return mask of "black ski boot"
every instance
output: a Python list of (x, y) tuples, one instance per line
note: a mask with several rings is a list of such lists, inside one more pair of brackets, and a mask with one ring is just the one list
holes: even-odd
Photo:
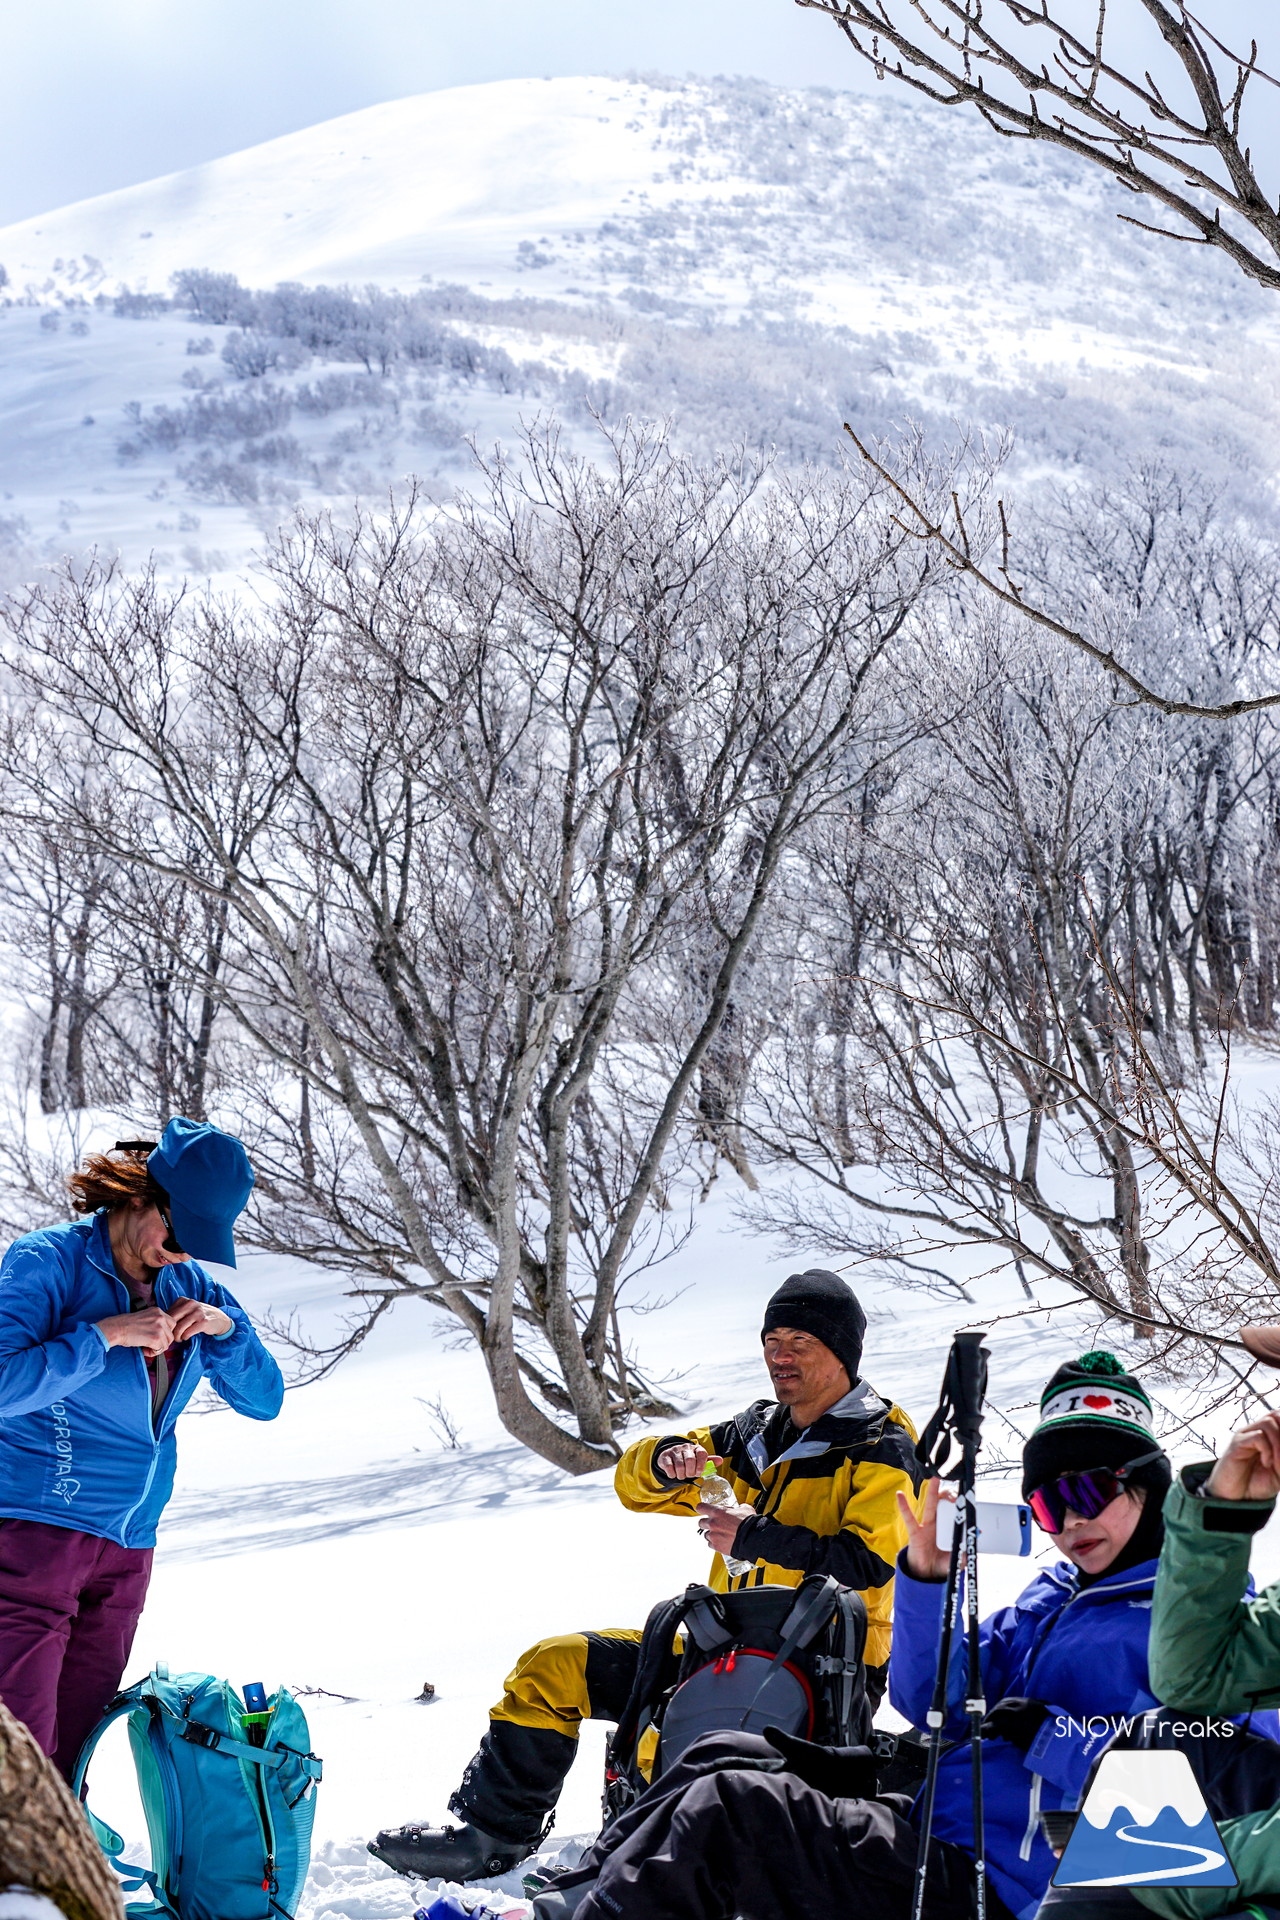
[(469, 1824), (459, 1827), (431, 1828), (417, 1824), (379, 1832), (367, 1845), (368, 1851), (400, 1874), (425, 1879), (443, 1879), (460, 1882), (507, 1873), (536, 1847), (541, 1835), (533, 1834), (525, 1841), (515, 1842), (489, 1834)]

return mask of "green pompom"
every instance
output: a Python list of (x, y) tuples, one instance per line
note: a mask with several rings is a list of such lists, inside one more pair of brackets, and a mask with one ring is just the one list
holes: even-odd
[(1074, 1370), (1086, 1372), (1095, 1375), (1123, 1375), (1126, 1370), (1117, 1357), (1108, 1350), (1092, 1350), (1079, 1358), (1074, 1364)]

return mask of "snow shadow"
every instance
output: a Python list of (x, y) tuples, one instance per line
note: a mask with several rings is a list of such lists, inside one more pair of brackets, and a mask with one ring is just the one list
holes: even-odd
[[(522, 1448), (504, 1446), (433, 1457), (422, 1456), (322, 1479), (303, 1479), (191, 1492), (175, 1497), (165, 1515), (162, 1540), (165, 1556), (173, 1560), (232, 1556), (264, 1549), (287, 1547), (390, 1527), (455, 1520), (517, 1504), (522, 1506), (562, 1500), (570, 1477)], [(575, 1481), (575, 1499), (613, 1501), (615, 1497), (610, 1479)]]

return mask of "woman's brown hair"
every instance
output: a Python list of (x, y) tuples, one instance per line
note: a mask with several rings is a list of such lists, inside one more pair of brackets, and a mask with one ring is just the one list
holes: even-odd
[(87, 1155), (81, 1168), (67, 1178), (75, 1212), (83, 1214), (104, 1209), (114, 1211), (137, 1202), (144, 1206), (166, 1206), (168, 1194), (151, 1176), (147, 1163), (147, 1150), (136, 1150)]

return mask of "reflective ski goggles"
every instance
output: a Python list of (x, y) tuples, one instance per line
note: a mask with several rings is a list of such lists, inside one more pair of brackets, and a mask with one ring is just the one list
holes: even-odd
[(1028, 1504), (1037, 1526), (1048, 1534), (1056, 1535), (1062, 1532), (1068, 1511), (1086, 1520), (1095, 1518), (1125, 1489), (1132, 1474), (1138, 1469), (1163, 1457), (1163, 1450), (1158, 1448), (1116, 1469), (1101, 1467), (1063, 1474), (1035, 1489), (1028, 1496)]

